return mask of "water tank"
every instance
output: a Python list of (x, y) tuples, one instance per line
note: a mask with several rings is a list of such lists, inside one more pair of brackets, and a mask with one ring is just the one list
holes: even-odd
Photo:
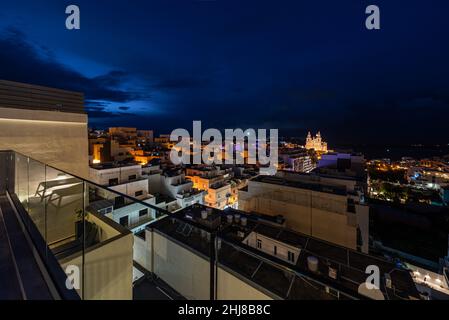
[(207, 220), (208, 214), (206, 210), (202, 210), (201, 213), (201, 218), (205, 220), (206, 218)]
[(234, 217), (236, 223), (240, 223), (240, 214), (235, 214)]
[(307, 259), (307, 261), (308, 269), (313, 272), (318, 272), (318, 262), (319, 262), (317, 258), (313, 256), (309, 256)]
[(233, 220), (233, 215), (227, 215), (227, 222), (228, 224), (232, 224)]
[(241, 224), (242, 226), (246, 226), (247, 224), (247, 218), (245, 217), (241, 217)]

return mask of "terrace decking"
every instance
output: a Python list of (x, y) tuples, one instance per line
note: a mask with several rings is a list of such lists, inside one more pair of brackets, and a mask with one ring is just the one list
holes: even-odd
[(47, 300), (52, 299), (49, 289), (40, 270), (25, 236), (18, 219), (6, 195), (1, 195), (0, 198), (0, 300), (19, 300), (34, 299)]

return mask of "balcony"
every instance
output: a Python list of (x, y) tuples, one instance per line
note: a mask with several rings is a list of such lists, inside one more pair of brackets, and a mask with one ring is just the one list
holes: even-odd
[[(127, 228), (114, 221), (114, 208), (132, 205), (137, 215), (143, 208), (154, 214), (145, 218), (149, 223), (167, 213), (159, 208), (62, 171), (14, 151), (0, 151), (0, 220), (7, 220), (7, 229), (1, 230), (0, 247), (9, 250), (2, 250), (0, 256), (1, 265), (19, 276), (12, 281), (4, 276), (0, 278), (0, 286), (7, 289), (4, 297), (0, 294), (4, 299), (133, 299), (133, 233)], [(35, 272), (31, 276), (29, 268), (34, 268)], [(31, 289), (20, 291), (21, 287)], [(16, 259), (16, 264), (10, 263)]]

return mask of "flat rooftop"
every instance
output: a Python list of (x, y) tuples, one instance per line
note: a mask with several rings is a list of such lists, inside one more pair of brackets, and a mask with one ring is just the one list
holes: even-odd
[(180, 175), (183, 174), (182, 169), (180, 168), (169, 168), (171, 169), (167, 169), (163, 170), (163, 175), (167, 177), (175, 177)]
[[(419, 298), (419, 294), (415, 286), (410, 272), (399, 268), (395, 264), (383, 259), (365, 254), (320, 240), (279, 226), (272, 225), (256, 219), (255, 215), (247, 214), (237, 210), (219, 210), (197, 204), (182, 210), (156, 222), (147, 227), (163, 234), (188, 249), (209, 259), (212, 251), (213, 237), (217, 235), (221, 240), (221, 245), (217, 256), (219, 264), (234, 275), (270, 294), (283, 299), (337, 299), (335, 293), (325, 291), (327, 286), (340, 293), (339, 299), (350, 298), (364, 298), (358, 292), (359, 285), (365, 282), (368, 275), (365, 272), (367, 266), (374, 265), (379, 267), (381, 276), (389, 273), (394, 290), (387, 288), (382, 284), (381, 290), (386, 299), (400, 299)], [(295, 265), (263, 252), (243, 243), (244, 239), (252, 232), (256, 232), (272, 239), (300, 249), (300, 253)], [(234, 222), (229, 224), (226, 217), (231, 214), (236, 214), (247, 218), (247, 225), (243, 226)], [(307, 259), (310, 255), (318, 258), (319, 272), (312, 272), (308, 269)], [(336, 269), (338, 275), (336, 280), (328, 276), (329, 267)], [(205, 209), (208, 214), (206, 219), (202, 219), (201, 214)]]
[[(447, 254), (448, 250), (449, 210), (448, 206), (437, 206), (425, 204), (402, 204), (392, 203), (374, 199), (369, 199), (371, 225), (370, 226), (370, 233), (375, 241), (380, 241), (383, 246), (389, 247), (420, 258), (423, 258), (436, 264), (439, 264), (439, 259), (443, 257)], [(414, 258), (413, 263), (419, 263)], [(415, 236), (419, 233), (419, 237)]]
[(156, 198), (156, 204), (163, 202), (169, 203), (175, 201), (177, 200), (167, 195), (162, 194), (158, 193), (152, 195)]
[(91, 168), (97, 170), (103, 170), (119, 168), (125, 168), (134, 166), (138, 166), (141, 167), (141, 165), (139, 163), (135, 162), (129, 163), (131, 162), (124, 163), (104, 162), (106, 163), (92, 164), (90, 166)]
[(297, 176), (300, 180), (301, 178), (314, 179), (327, 178), (351, 181), (358, 181), (356, 182), (366, 181), (362, 177), (354, 175), (348, 175), (343, 172), (339, 172), (331, 168), (327, 167), (317, 167), (312, 171), (308, 173), (302, 172), (298, 172), (281, 170), (280, 173), (285, 174), (291, 177)]
[(180, 220), (169, 217), (167, 217), (156, 222), (146, 227), (162, 234), (166, 237), (186, 248), (207, 259), (211, 258), (210, 257), (212, 243), (210, 241), (210, 234), (208, 239), (206, 234), (200, 232), (202, 230)]
[(250, 180), (252, 181), (270, 184), (278, 185), (295, 188), (301, 189), (305, 189), (318, 192), (329, 193), (343, 196), (347, 195), (346, 188), (341, 186), (324, 185), (317, 181), (318, 182), (309, 181), (311, 182), (297, 181), (288, 179), (280, 177), (274, 176), (270, 176), (260, 175)]
[[(358, 291), (359, 285), (365, 282), (368, 275), (365, 272), (367, 266), (374, 265), (379, 267), (381, 276), (385, 274), (390, 275), (394, 289), (389, 289), (382, 285), (381, 290), (386, 299), (406, 299), (410, 297), (419, 298), (419, 294), (415, 286), (411, 275), (409, 271), (397, 268), (396, 265), (383, 259), (368, 255), (301, 234), (290, 230), (258, 222), (249, 224), (245, 227), (239, 226), (225, 228), (219, 233), (219, 237), (226, 241), (221, 244), (225, 251), (219, 251), (219, 262), (238, 274), (260, 285), (283, 299), (297, 299), (292, 296), (291, 286), (296, 286), (308, 288), (307, 292), (297, 292), (293, 294), (302, 294), (304, 298), (332, 299), (336, 297), (321, 291), (313, 290), (318, 285), (329, 286), (349, 296), (360, 298)], [(256, 232), (265, 236), (298, 248), (300, 252), (299, 257), (295, 266), (273, 256), (246, 245), (241, 241), (252, 232)], [(315, 274), (308, 269), (307, 260), (309, 256), (317, 257), (319, 269)], [(328, 274), (329, 267), (336, 269), (338, 274), (337, 279), (330, 278)], [(307, 279), (313, 279), (318, 283), (308, 284)], [(290, 269), (294, 271), (289, 275), (284, 271)], [(300, 275), (306, 276), (303, 279)], [(254, 263), (257, 259), (258, 263)]]
[(209, 166), (190, 166), (186, 168), (188, 169), (195, 170), (204, 172), (208, 172), (217, 170), (217, 168)]
[(223, 181), (216, 183), (212, 184), (209, 188), (215, 190), (217, 190), (231, 185), (231, 183), (227, 181)]

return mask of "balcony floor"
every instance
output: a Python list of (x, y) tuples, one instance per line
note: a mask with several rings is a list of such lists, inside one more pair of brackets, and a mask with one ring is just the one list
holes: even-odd
[(21, 228), (18, 218), (6, 196), (2, 195), (0, 198), (0, 300), (8, 300), (37, 299), (41, 300), (52, 299), (51, 295), (38, 266), (34, 258), (33, 253)]

